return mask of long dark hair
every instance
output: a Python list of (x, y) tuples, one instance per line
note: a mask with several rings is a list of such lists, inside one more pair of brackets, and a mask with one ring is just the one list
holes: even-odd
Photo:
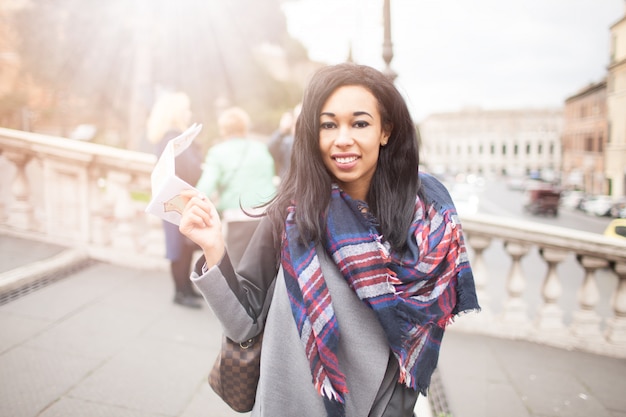
[(328, 97), (339, 87), (348, 85), (361, 86), (369, 90), (377, 100), (383, 126), (392, 127), (388, 144), (380, 149), (378, 163), (366, 199), (372, 213), (379, 222), (379, 231), (395, 250), (401, 250), (406, 246), (407, 232), (414, 216), (415, 200), (419, 187), (418, 170), (419, 160), (418, 145), (416, 129), (404, 99), (391, 81), (380, 72), (368, 66), (345, 63), (322, 68), (314, 74), (304, 94), (301, 112), (297, 120), (289, 170), (281, 184), (275, 198), (268, 203), (266, 213), (274, 223), (275, 241), (279, 242), (283, 231), (287, 207), (296, 202), (296, 223), (301, 236), (318, 243), (323, 240), (325, 225), (325, 214), (329, 203), (331, 186), (333, 179), (324, 165), (319, 146), (320, 112)]

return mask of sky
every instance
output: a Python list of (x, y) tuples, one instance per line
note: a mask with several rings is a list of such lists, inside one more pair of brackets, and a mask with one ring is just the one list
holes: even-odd
[[(610, 48), (610, 27), (624, 16), (626, 0), (391, 0), (391, 32), (394, 56), (390, 67), (398, 74), (396, 85), (405, 97), (414, 118), (417, 122), (434, 113), (460, 110), (469, 107), (479, 107), (485, 109), (560, 108), (566, 99), (591, 83), (598, 82), (606, 75)], [(353, 61), (383, 70), (385, 66), (382, 56), (383, 29), (382, 0), (292, 0), (283, 4), (290, 34), (304, 44), (312, 60), (333, 64), (345, 61), (351, 46)]]

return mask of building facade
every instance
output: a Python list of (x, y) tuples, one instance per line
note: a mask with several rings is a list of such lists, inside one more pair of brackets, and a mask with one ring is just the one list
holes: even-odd
[(545, 177), (553, 177), (559, 173), (561, 168), (561, 150), (560, 141), (563, 123), (563, 109), (485, 110), (472, 108), (456, 112), (432, 114), (420, 123), (419, 128), (421, 137), (420, 160), (428, 170), (436, 174), (466, 174), (522, 176), (536, 173)]
[(562, 184), (569, 188), (582, 190), (590, 194), (608, 194), (608, 183), (605, 173), (605, 153), (607, 138), (607, 86), (606, 79), (588, 86), (566, 99), (564, 110), (564, 124), (561, 144), (562, 148)]
[(608, 194), (617, 197), (626, 195), (626, 16), (610, 27), (611, 37), (611, 50), (610, 63), (608, 69), (607, 91), (608, 135), (605, 157), (606, 175), (608, 182)]

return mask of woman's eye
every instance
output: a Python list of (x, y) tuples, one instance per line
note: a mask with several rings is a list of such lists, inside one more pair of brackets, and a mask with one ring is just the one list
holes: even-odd
[(323, 122), (320, 124), (320, 128), (323, 129), (331, 129), (336, 125), (332, 122)]
[(364, 128), (370, 125), (369, 124), (369, 123), (365, 121), (358, 121), (354, 123), (354, 126), (358, 128)]

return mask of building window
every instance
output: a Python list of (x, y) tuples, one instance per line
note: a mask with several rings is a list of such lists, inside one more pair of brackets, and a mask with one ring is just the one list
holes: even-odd
[(491, 155), (495, 155), (495, 146), (496, 145), (492, 144), (490, 146), (490, 153)]
[(526, 145), (526, 155), (530, 155), (531, 153), (531, 145), (532, 144), (528, 143)]
[(537, 151), (538, 155), (541, 155), (542, 153), (542, 144), (538, 144), (538, 148)]
[(585, 140), (585, 151), (588, 152), (593, 152), (593, 138), (591, 137), (586, 137)]
[(601, 133), (598, 139), (598, 152), (600, 152), (600, 153), (604, 151), (604, 148), (603, 137)]
[(518, 145), (516, 144), (515, 143), (513, 151), (514, 155), (516, 155), (517, 157), (518, 153)]
[(507, 149), (506, 144), (503, 144), (502, 147), (502, 155), (506, 155), (506, 151)]

